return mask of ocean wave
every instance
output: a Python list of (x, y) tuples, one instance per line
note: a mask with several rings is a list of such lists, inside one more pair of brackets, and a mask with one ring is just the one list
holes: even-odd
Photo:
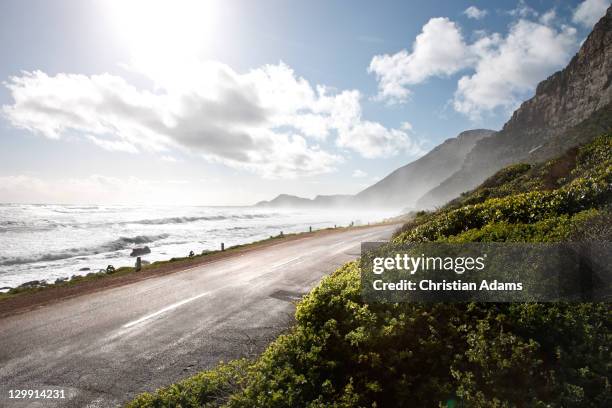
[(176, 224), (194, 222), (208, 220), (222, 220), (228, 218), (223, 216), (204, 216), (200, 217), (172, 217), (156, 219), (147, 219), (132, 221), (126, 221), (122, 224), (136, 224), (155, 225), (172, 224)]
[(72, 207), (49, 208), (45, 208), (54, 213), (64, 214), (69, 215), (94, 214), (98, 214), (113, 213), (126, 210), (124, 209), (120, 209), (110, 208), (102, 206), (70, 206)]
[(140, 224), (153, 225), (176, 224), (203, 221), (213, 221), (237, 219), (244, 219), (267, 218), (277, 215), (272, 213), (268, 213), (266, 214), (253, 214), (231, 215), (203, 216), (179, 217), (172, 217), (156, 219), (146, 219), (134, 221), (126, 221), (122, 224)]
[(46, 220), (38, 220), (34, 222), (18, 220), (19, 221), (5, 220), (0, 220), (0, 233), (16, 232), (21, 233), (27, 233), (53, 230), (58, 228), (79, 227), (78, 223), (72, 224), (62, 223)]
[(32, 232), (42, 230), (40, 231), (48, 230), (54, 228), (47, 225), (45, 226), (37, 226), (25, 221), (13, 221), (9, 220), (5, 221), (0, 221), (0, 233), (7, 232)]
[(158, 235), (140, 235), (133, 237), (120, 237), (119, 239), (107, 242), (98, 246), (92, 247), (72, 248), (60, 251), (23, 257), (19, 256), (15, 257), (4, 257), (0, 256), (0, 266), (7, 266), (31, 263), (53, 261), (83, 256), (95, 255), (102, 253), (119, 251), (130, 247), (134, 245), (138, 245), (153, 242), (167, 238), (170, 234), (160, 234)]
[(25, 222), (21, 221), (5, 220), (7, 221), (0, 221), (0, 227), (3, 226), (11, 226), (9, 227), (25, 225)]

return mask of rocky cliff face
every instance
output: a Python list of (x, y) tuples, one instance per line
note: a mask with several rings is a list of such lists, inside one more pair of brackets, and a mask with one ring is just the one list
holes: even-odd
[(534, 97), (524, 102), (513, 114), (502, 130), (491, 137), (479, 141), (468, 155), (462, 167), (453, 175), (418, 200), (417, 208), (429, 208), (443, 204), (461, 193), (474, 187), (496, 171), (509, 164), (522, 161), (539, 161), (548, 159), (557, 155), (570, 147), (583, 143), (612, 128), (612, 6), (606, 14), (595, 26), (593, 30), (566, 68), (556, 73), (538, 85)]
[(425, 193), (436, 186), (455, 172), (460, 169), (467, 155), (480, 140), (493, 134), (494, 130), (480, 129), (464, 131), (456, 137), (447, 140), (417, 160), (397, 169), (375, 184), (362, 191), (355, 196), (353, 201), (354, 205), (360, 206), (392, 208), (400, 209), (413, 207), (417, 199)]

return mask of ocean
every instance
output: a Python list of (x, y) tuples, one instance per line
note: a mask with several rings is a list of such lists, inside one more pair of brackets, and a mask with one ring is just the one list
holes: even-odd
[(330, 227), (378, 221), (395, 214), (367, 213), (344, 211), (317, 211), (266, 209), (253, 207), (147, 206), (0, 204), (0, 287), (15, 287), (31, 280), (44, 280), (51, 283), (56, 279), (95, 272), (112, 264), (115, 268), (134, 265), (135, 259), (129, 255), (134, 247), (148, 246), (152, 252), (142, 258), (149, 262), (187, 256), (191, 250), (196, 254), (206, 250), (217, 250), (223, 242), (226, 248), (234, 245), (248, 243), (282, 233), (305, 232), (312, 226), (313, 230)]

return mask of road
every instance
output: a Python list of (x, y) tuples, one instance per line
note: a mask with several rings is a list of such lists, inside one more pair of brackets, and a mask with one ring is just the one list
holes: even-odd
[[(317, 284), (321, 278), (346, 262), (359, 256), (360, 242), (388, 239), (396, 226), (377, 226), (328, 234), (319, 234), (262, 248), (168, 275), (160, 276), (62, 301), (24, 313), (0, 319), (0, 406), (38, 406), (97, 407), (118, 406), (144, 391), (150, 391), (214, 366), (218, 361), (257, 355), (276, 336), (292, 324), (295, 300)], [(17, 402), (8, 398), (9, 389), (51, 389), (64, 389), (66, 400)]]

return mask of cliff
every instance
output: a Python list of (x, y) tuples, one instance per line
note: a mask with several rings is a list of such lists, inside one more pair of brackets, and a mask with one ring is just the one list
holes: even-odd
[(473, 188), (495, 172), (508, 164), (520, 162), (533, 162), (545, 160), (555, 156), (569, 148), (588, 141), (612, 128), (612, 19), (612, 6), (596, 25), (578, 52), (564, 69), (554, 74), (537, 86), (535, 96), (523, 103), (499, 132), (478, 142), (467, 156), (465, 162), (457, 172), (427, 193), (417, 201), (417, 208), (430, 208), (441, 205), (463, 192)]

